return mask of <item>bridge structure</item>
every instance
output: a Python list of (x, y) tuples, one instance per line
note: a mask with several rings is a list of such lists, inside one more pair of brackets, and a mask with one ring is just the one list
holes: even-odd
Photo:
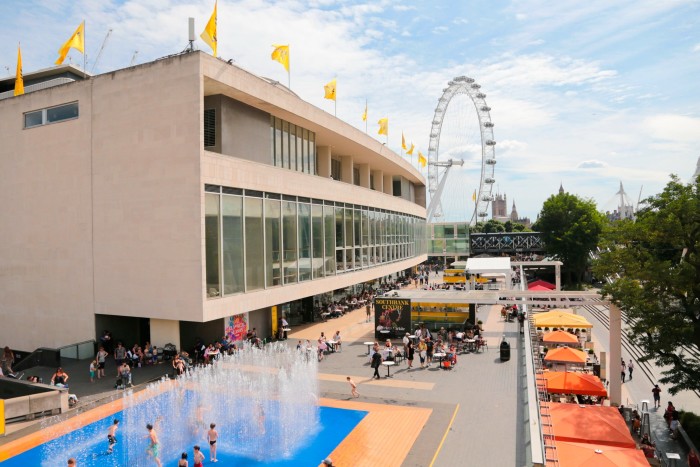
[(540, 232), (502, 232), (500, 233), (469, 233), (470, 245), (470, 254), (475, 255), (488, 253), (493, 254), (509, 253), (510, 254), (529, 254), (542, 253), (546, 250)]

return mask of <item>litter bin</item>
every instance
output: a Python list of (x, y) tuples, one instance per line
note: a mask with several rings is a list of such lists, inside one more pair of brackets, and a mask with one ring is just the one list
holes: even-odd
[(510, 345), (504, 338), (501, 343), (500, 346), (500, 360), (503, 361), (508, 361), (510, 358)]

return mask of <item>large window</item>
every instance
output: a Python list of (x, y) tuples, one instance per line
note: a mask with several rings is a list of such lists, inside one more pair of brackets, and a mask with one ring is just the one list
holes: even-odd
[(24, 114), (24, 127), (29, 128), (72, 119), (75, 119), (79, 117), (79, 108), (78, 101), (66, 104), (32, 111)]
[(270, 124), (273, 132), (272, 145), (271, 151), (273, 156), (273, 164), (276, 166), (311, 174), (316, 174), (316, 156), (315, 133), (302, 127), (272, 116)]
[(358, 205), (352, 205), (285, 195), (209, 185), (205, 185), (205, 244), (206, 296), (211, 299), (234, 294), (287, 285), (379, 265), (425, 253), (425, 221), (415, 217)]

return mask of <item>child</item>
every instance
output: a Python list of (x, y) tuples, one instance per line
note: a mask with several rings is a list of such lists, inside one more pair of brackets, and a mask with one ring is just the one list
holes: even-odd
[(194, 455), (193, 457), (194, 467), (203, 467), (204, 455), (201, 451), (199, 446), (195, 444), (194, 449)]
[(356, 384), (348, 375), (347, 380), (351, 387), (351, 393), (353, 397), (357, 398), (359, 397), (359, 393), (358, 393)]
[(178, 463), (178, 467), (188, 467), (189, 463), (188, 465), (187, 457), (188, 457), (186, 452), (184, 452), (181, 454), (181, 458)]
[(215, 428), (215, 423), (210, 423), (210, 429), (207, 434), (207, 438), (209, 442), (210, 446), (210, 458), (211, 462), (217, 462), (216, 455), (216, 445), (218, 434)]
[(92, 384), (94, 382), (97, 368), (97, 362), (98, 361), (94, 360), (90, 363), (89, 369), (90, 375), (90, 380)]
[(114, 418), (113, 425), (109, 428), (107, 437), (109, 443), (109, 447), (107, 452), (111, 454), (113, 451), (114, 445), (117, 443), (116, 434), (118, 428), (119, 420)]

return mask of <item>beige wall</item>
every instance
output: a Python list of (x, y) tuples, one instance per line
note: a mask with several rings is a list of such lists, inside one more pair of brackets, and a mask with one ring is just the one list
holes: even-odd
[(95, 313), (177, 320), (200, 320), (202, 305), (201, 286), (200, 213), (199, 156), (202, 145), (202, 116), (203, 108), (198, 62), (187, 56), (179, 56), (93, 79), (95, 110), (92, 137), (93, 141), (95, 296)]
[[(30, 351), (41, 346), (51, 347), (94, 338), (92, 247), (92, 205), (90, 139), (78, 135), (89, 135), (92, 115), (90, 94), (91, 84), (86, 82), (0, 100), (0, 241), (0, 345)], [(24, 130), (23, 113), (74, 101), (79, 102), (79, 118)]]
[(177, 349), (181, 349), (180, 340), (180, 322), (175, 320), (164, 320), (151, 318), (150, 321), (150, 342), (158, 347), (161, 347), (169, 343), (171, 343), (175, 345)]

